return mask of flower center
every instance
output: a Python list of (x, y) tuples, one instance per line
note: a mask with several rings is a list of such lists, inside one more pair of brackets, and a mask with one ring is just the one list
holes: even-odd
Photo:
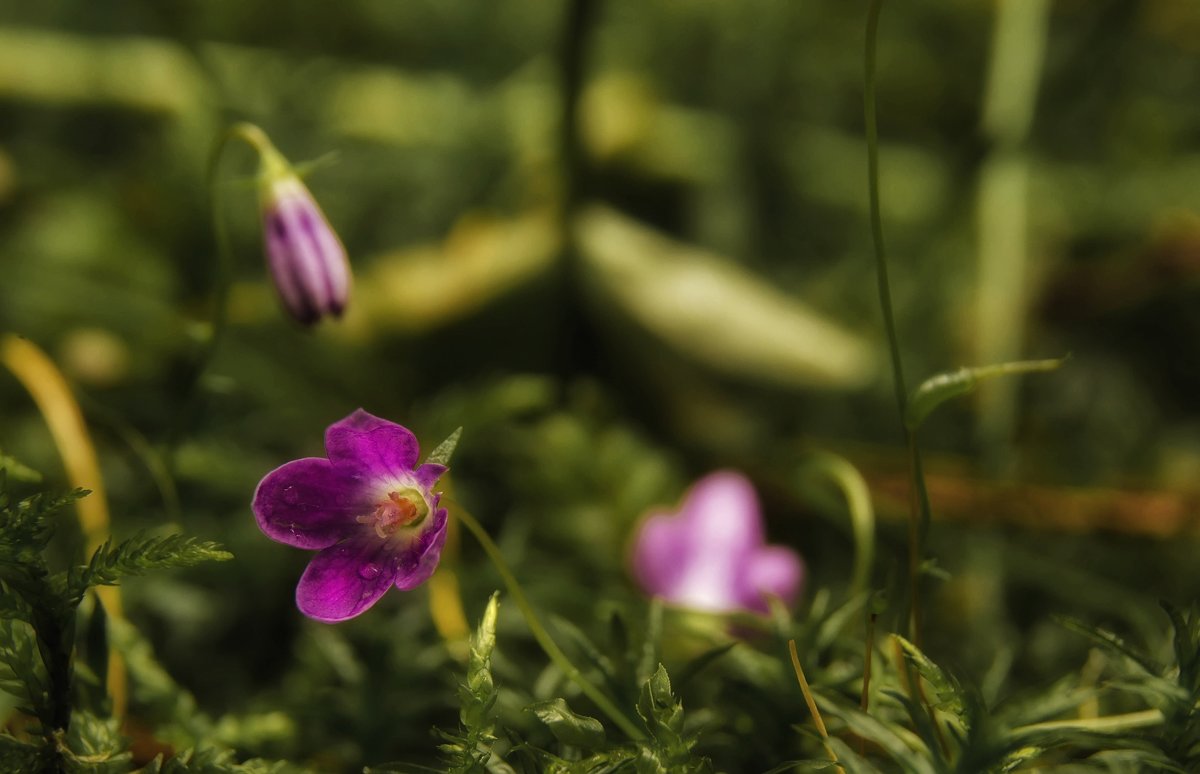
[(378, 536), (383, 539), (391, 538), (400, 528), (416, 526), (428, 515), (429, 509), (424, 497), (415, 489), (406, 489), (389, 492), (386, 499), (379, 503), (371, 513), (357, 516), (356, 521), (361, 524), (371, 525)]

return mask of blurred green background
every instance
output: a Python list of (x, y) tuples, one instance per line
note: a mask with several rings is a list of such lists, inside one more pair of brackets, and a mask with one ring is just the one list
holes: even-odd
[[(262, 474), (293, 457), (319, 454), (323, 428), (359, 406), (412, 427), (427, 447), (464, 425), (454, 486), (497, 535), (540, 606), (591, 627), (608, 601), (637, 599), (622, 567), (629, 527), (649, 505), (675, 503), (691, 478), (721, 465), (746, 470), (762, 487), (773, 539), (793, 543), (810, 562), (809, 591), (846, 586), (852, 549), (837, 494), (799, 473), (807, 450), (837, 450), (864, 471), (882, 518), (876, 585), (903, 576), (904, 459), (880, 323), (868, 225), (862, 93), (865, 3), (776, 0), (441, 0), (262, 3), (59, 1), (0, 6), (0, 326), (45, 347), (76, 385), (100, 451), (118, 534), (170, 524), (229, 545), (237, 562), (126, 588), (130, 610), (173, 673), (211, 714), (283, 706), (297, 724), (257, 752), (361, 763), (432, 752), (431, 723), (453, 724), (455, 673), (416, 595), (392, 595), (361, 620), (333, 629), (302, 621), (290, 598), (305, 556), (265, 541), (250, 518), (248, 499)], [(1048, 617), (1066, 611), (1156, 644), (1166, 626), (1154, 598), (1193, 599), (1200, 586), (1194, 555), (1200, 489), (1200, 6), (1176, 1), (921, 0), (887, 7), (878, 40), (882, 207), (900, 335), (910, 387), (939, 370), (1011, 359), (1072, 355), (1059, 372), (998, 384), (938, 411), (923, 430), (937, 517), (930, 549), (950, 578), (931, 586), (930, 650), (992, 687), (1041, 681), (1084, 663), (1087, 647)], [(205, 169), (218, 135), (235, 119), (259, 123), (294, 163), (323, 157), (307, 180), (350, 252), (356, 283), (347, 319), (306, 332), (284, 318), (262, 265), (249, 153), (237, 147), (221, 163), (220, 186), (237, 256), (230, 325), (178, 450), (178, 510), (147, 467), (179, 416), (207, 318), (217, 261)], [(63, 482), (44, 423), (19, 384), (0, 375), (0, 449)], [(476, 616), (498, 581), (469, 542), (458, 563), (469, 615)], [(532, 647), (510, 610), (502, 620), (515, 662)]]

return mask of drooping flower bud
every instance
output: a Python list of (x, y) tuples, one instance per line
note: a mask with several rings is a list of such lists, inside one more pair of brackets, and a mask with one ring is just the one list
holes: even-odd
[(294, 318), (304, 325), (311, 325), (326, 316), (340, 317), (348, 302), (351, 280), (348, 258), (344, 247), (308, 189), (281, 154), (264, 138), (259, 148), (261, 163), (259, 178), (259, 194), (263, 225), (265, 253), (274, 284), (285, 307)]

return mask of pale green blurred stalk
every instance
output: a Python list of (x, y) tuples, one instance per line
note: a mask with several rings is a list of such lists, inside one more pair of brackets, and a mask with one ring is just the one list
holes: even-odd
[[(984, 103), (981, 129), (991, 148), (981, 167), (976, 200), (978, 251), (975, 309), (975, 362), (996, 363), (1021, 359), (1026, 329), (1030, 264), (1028, 135), (1033, 120), (1048, 28), (1050, 0), (998, 0), (987, 86)], [(1012, 467), (1011, 447), (1019, 380), (999, 379), (979, 386), (976, 434), (984, 447), (987, 463), (1000, 474)]]

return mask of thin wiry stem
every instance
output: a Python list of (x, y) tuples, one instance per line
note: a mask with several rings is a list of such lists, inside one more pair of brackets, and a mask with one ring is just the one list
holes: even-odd
[(260, 128), (252, 124), (241, 122), (228, 128), (217, 141), (209, 161), (207, 180), (217, 251), (217, 259), (214, 288), (209, 317), (209, 330), (203, 340), (185, 391), (182, 406), (167, 437), (164, 457), (169, 471), (174, 472), (174, 456), (185, 426), (199, 400), (201, 384), (214, 359), (227, 327), (228, 313), (228, 299), (233, 277), (234, 265), (233, 251), (223, 205), (222, 189), (218, 182), (220, 163), (230, 142), (243, 141), (261, 156), (275, 152), (269, 140)]
[(891, 299), (887, 260), (883, 235), (879, 198), (878, 134), (876, 116), (876, 43), (879, 18), (883, 0), (872, 0), (869, 8), (866, 32), (865, 59), (864, 115), (867, 144), (869, 208), (880, 301), (893, 369), (893, 383), (900, 418), (909, 454), (912, 491), (909, 534), (910, 640), (920, 646), (919, 586), (920, 564), (931, 512), (920, 452), (915, 435), (905, 424), (908, 397)]

